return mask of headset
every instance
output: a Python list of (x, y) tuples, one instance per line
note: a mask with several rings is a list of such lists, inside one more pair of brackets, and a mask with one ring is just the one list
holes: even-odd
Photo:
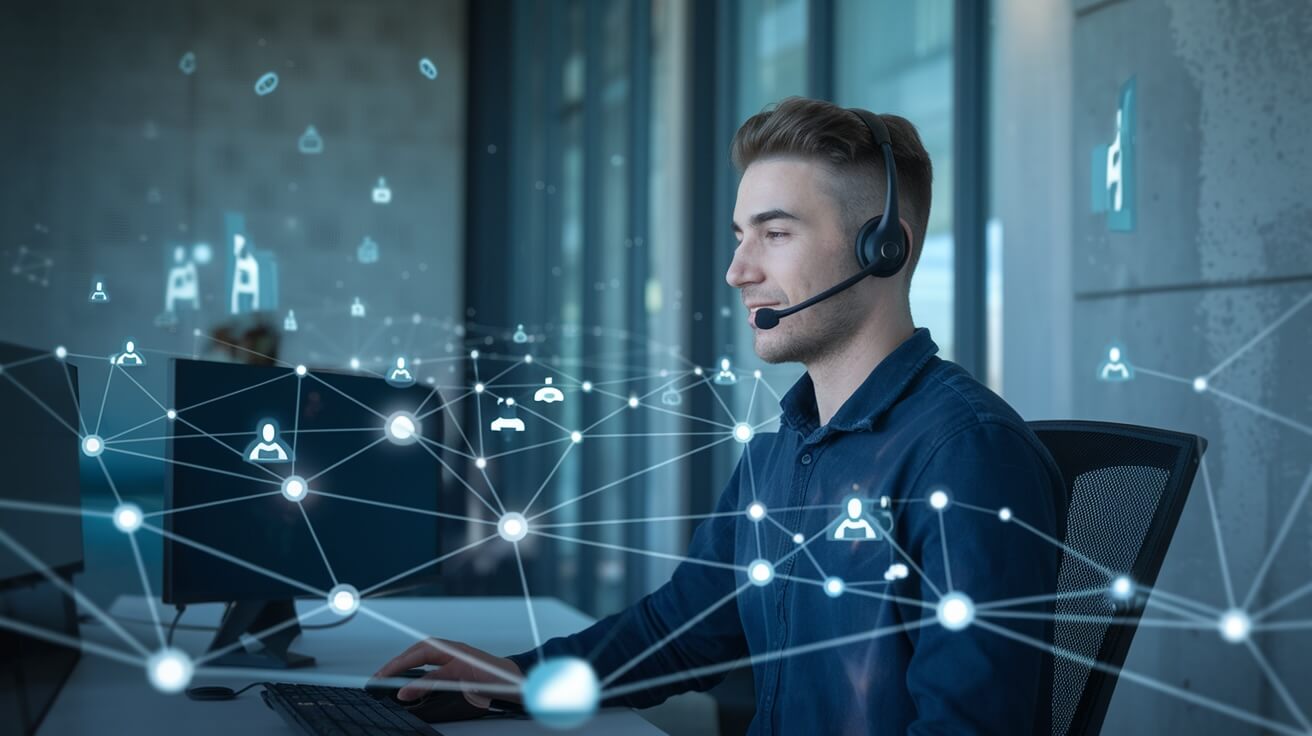
[(855, 255), (861, 270), (844, 281), (789, 308), (778, 310), (763, 307), (757, 310), (754, 321), (756, 327), (766, 330), (776, 327), (780, 319), (812, 306), (849, 288), (868, 276), (886, 278), (898, 274), (908, 259), (909, 249), (898, 213), (898, 198), (896, 170), (890, 135), (884, 122), (876, 115), (863, 109), (849, 108), (866, 126), (877, 148), (881, 150), (887, 175), (886, 198), (883, 214), (872, 217), (861, 226), (855, 239)]

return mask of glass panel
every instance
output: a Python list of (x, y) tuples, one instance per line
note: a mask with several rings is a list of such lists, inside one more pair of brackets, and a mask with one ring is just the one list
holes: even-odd
[(892, 0), (837, 0), (835, 6), (835, 102), (847, 107), (860, 107), (881, 113), (892, 113), (907, 118), (916, 126), (934, 165), (933, 203), (924, 247), (912, 281), (911, 303), (916, 325), (929, 327), (945, 358), (953, 356), (952, 116), (953, 112), (952, 64), (953, 10), (952, 0), (922, 0), (913, 4)]

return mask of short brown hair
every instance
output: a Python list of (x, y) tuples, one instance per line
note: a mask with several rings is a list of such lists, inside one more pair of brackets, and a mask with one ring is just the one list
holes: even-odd
[[(731, 147), (731, 160), (740, 175), (755, 161), (776, 156), (794, 156), (819, 160), (841, 179), (856, 186), (839, 185), (832, 194), (839, 204), (845, 232), (853, 242), (860, 226), (883, 208), (886, 176), (882, 153), (878, 151), (864, 122), (855, 114), (828, 101), (789, 96), (745, 121), (734, 136)], [(891, 139), (898, 182), (900, 215), (910, 224), (914, 241), (907, 271), (909, 276), (914, 270), (924, 243), (932, 200), (932, 162), (914, 125), (903, 117), (880, 113)]]

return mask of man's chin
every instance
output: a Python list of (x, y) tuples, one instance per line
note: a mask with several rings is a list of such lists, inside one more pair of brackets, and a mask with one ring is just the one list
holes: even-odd
[(768, 335), (759, 330), (754, 333), (753, 340), (753, 349), (759, 359), (768, 364), (778, 364), (795, 360), (790, 340), (784, 335), (776, 333)]

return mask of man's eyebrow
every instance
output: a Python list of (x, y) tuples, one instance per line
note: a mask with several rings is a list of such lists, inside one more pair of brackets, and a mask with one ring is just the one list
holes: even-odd
[[(801, 221), (801, 218), (779, 208), (775, 208), (770, 210), (751, 215), (750, 222), (752, 226), (756, 226), (768, 221), (779, 219), (786, 219), (790, 220)], [(741, 227), (735, 222), (731, 225), (735, 233), (741, 231)]]

